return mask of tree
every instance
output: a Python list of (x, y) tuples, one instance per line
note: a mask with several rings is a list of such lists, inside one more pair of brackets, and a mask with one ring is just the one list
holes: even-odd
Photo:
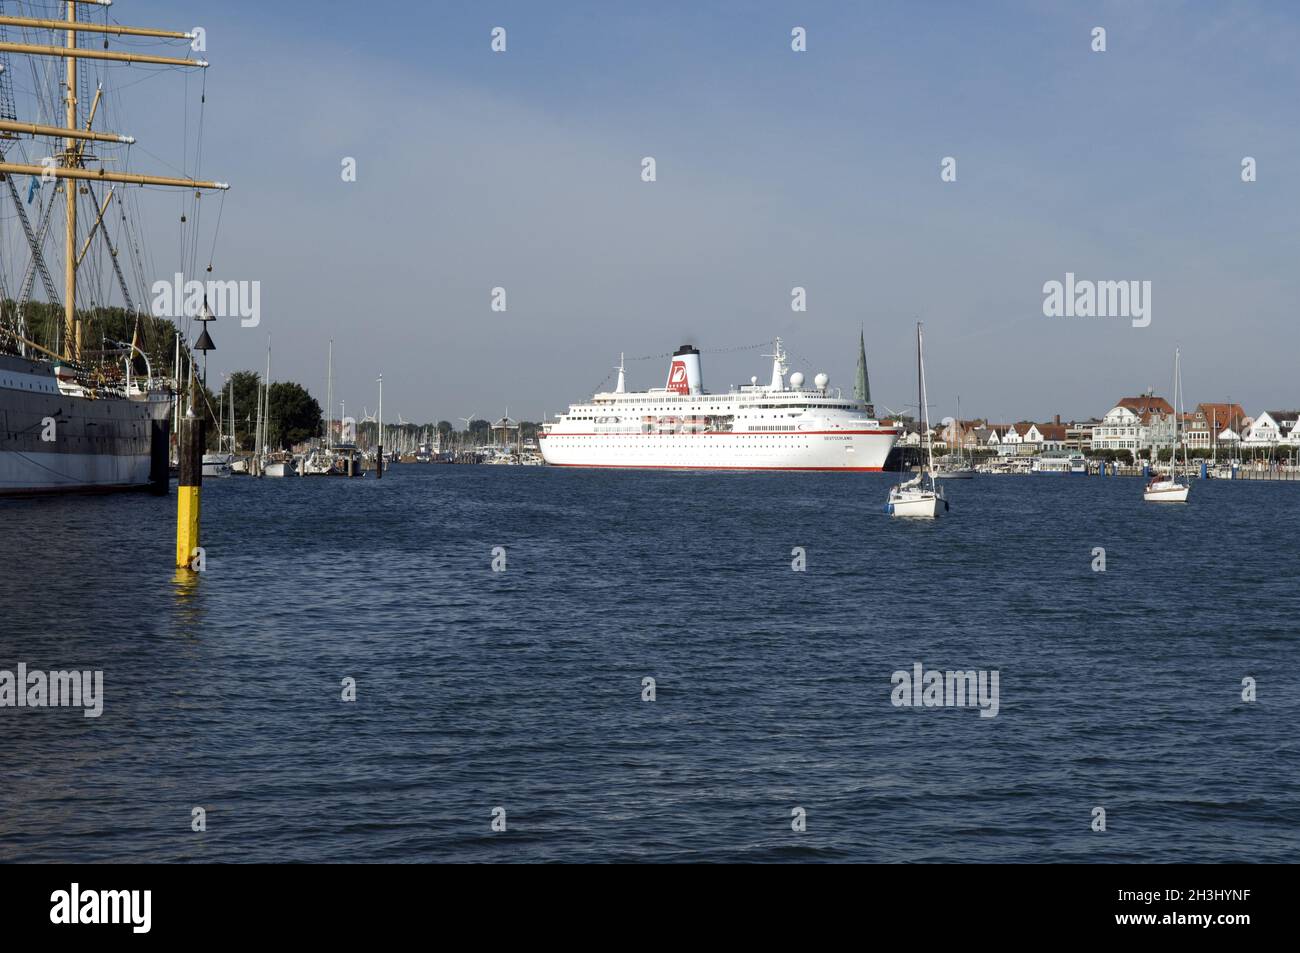
[(240, 370), (232, 373), (225, 385), (224, 414), (228, 421), (231, 415), (230, 403), (233, 383), (235, 426), (238, 447), (242, 450), (250, 450), (255, 449), (258, 404), (261, 380), (260, 374), (250, 370)]
[(317, 400), (303, 387), (295, 382), (277, 382), (270, 385), (268, 398), (270, 422), (268, 430), (270, 444), (278, 448), (284, 449), (320, 435), (322, 431), (322, 410)]

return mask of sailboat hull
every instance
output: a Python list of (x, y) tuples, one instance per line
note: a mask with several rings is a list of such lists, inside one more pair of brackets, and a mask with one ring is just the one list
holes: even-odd
[(1166, 483), (1149, 484), (1144, 491), (1144, 501), (1153, 502), (1185, 503), (1188, 499), (1190, 489), (1190, 485), (1170, 482)]
[(928, 494), (923, 497), (912, 499), (893, 500), (889, 505), (892, 516), (903, 518), (925, 518), (932, 519), (938, 516), (942, 508), (942, 500), (932, 494)]
[(165, 422), (172, 402), (163, 394), (93, 399), (61, 393), (50, 364), (0, 354), (0, 496), (114, 491), (146, 488), (157, 475), (155, 441), (166, 440)]

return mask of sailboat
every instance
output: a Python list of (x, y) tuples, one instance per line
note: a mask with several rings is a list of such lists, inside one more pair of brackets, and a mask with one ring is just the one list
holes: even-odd
[[(0, 495), (151, 488), (168, 492), (169, 420), (181, 386), (179, 353), (169, 379), (161, 371), (165, 355), (149, 350), (148, 333), (155, 331), (151, 315), (135, 303), (148, 296), (141, 277), (146, 270), (137, 235), (115, 237), (110, 221), (132, 230), (138, 221), (135, 195), (125, 185), (184, 189), (193, 195), (228, 188), (224, 183), (123, 172), (134, 137), (101, 128), (120, 98), (107, 84), (140, 63), (203, 70), (205, 60), (149, 55), (136, 45), (143, 38), (191, 42), (195, 34), (82, 20), (78, 9), (90, 0), (73, 0), (61, 20), (4, 15), (3, 25), (44, 42), (11, 42), (0, 36), (0, 196), (14, 207), (2, 221), (19, 223), (30, 259), (20, 284), (10, 285), (0, 269)], [(47, 234), (62, 232), (63, 283), (57, 287), (45, 259)], [(121, 295), (121, 311), (110, 320), (100, 289), (103, 276), (111, 274)], [(45, 292), (45, 307), (62, 315), (43, 328), (31, 293), (38, 276)], [(26, 68), (9, 62), (12, 55), (32, 60), (29, 79)], [(47, 59), (63, 60), (62, 72), (37, 65)], [(39, 194), (41, 198), (32, 221), (26, 208)], [(61, 125), (41, 124), (52, 115), (57, 115)], [(133, 297), (127, 274), (139, 282)], [(20, 120), (18, 92), (27, 115)], [(79, 282), (83, 267), (92, 277)], [(194, 392), (192, 361), (188, 380)], [(120, 206), (108, 214), (113, 198)]]
[[(1182, 417), (1182, 390), (1181, 381), (1180, 350), (1176, 349), (1175, 355), (1174, 394), (1174, 443), (1171, 449), (1170, 464), (1170, 475), (1166, 478), (1154, 474), (1144, 490), (1144, 502), (1187, 502), (1190, 490), (1190, 486), (1185, 477), (1180, 477), (1177, 471), (1177, 450), (1180, 440)], [(1188, 465), (1186, 443), (1183, 441), (1184, 471)]]
[(935, 470), (929, 422), (923, 360), (923, 335), (922, 324), (917, 322), (918, 394), (922, 428), (922, 436), (926, 450), (926, 464), (920, 473), (912, 479), (898, 484), (891, 488), (886, 509), (893, 517), (934, 518), (942, 511), (948, 511), (948, 503), (944, 497), (942, 489), (935, 481)]
[[(228, 438), (224, 430), (226, 417), (224, 412), (225, 388), (221, 391), (218, 416), (219, 425), (218, 446), (216, 451), (205, 453), (202, 458), (202, 475), (206, 478), (226, 478), (233, 475), (234, 451), (234, 392), (232, 378), (230, 389), (231, 406), (230, 410), (231, 432)], [(229, 438), (231, 450), (227, 451), (224, 446)]]

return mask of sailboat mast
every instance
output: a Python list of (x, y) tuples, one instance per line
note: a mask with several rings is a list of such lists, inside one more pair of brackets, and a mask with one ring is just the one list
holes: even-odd
[[(1181, 407), (1176, 408), (1177, 420), (1177, 426), (1181, 428), (1182, 420), (1182, 415), (1181, 404), (1183, 399), (1182, 395), (1181, 372), (1181, 356), (1180, 349), (1176, 349), (1176, 373), (1177, 399)], [(1184, 460), (1184, 467), (1186, 471), (1188, 466), (1188, 462), (1186, 442), (1183, 440)], [(1176, 428), (1176, 435), (1180, 432)]]
[(327, 381), (326, 420), (326, 451), (332, 449), (332, 414), (333, 392), (333, 366), (332, 362), (333, 342), (331, 337), (329, 344), (329, 351)]
[[(73, 179), (66, 179), (63, 184), (66, 198), (65, 259), (65, 287), (64, 291), (65, 323), (64, 347), (66, 356), (76, 362), (80, 362), (82, 346), (82, 328), (76, 317), (76, 268), (77, 186)], [(75, 55), (68, 55), (66, 61), (66, 128), (74, 131), (78, 126), (77, 95), (77, 59)], [(69, 136), (65, 140), (64, 166), (71, 169), (75, 160), (75, 140)], [(66, 13), (67, 22), (74, 25), (77, 21), (77, 3), (69, 0)], [(68, 51), (76, 48), (78, 35), (75, 27), (68, 30), (65, 42)]]
[(264, 406), (263, 421), (263, 450), (264, 456), (269, 450), (269, 394), (271, 367), (271, 348), (270, 337), (268, 334), (268, 346), (266, 364), (266, 370), (265, 387), (263, 399)]
[(923, 432), (927, 451), (928, 471), (934, 473), (933, 454), (933, 446), (929, 431), (928, 406), (924, 380), (923, 347), (922, 325), (919, 321), (917, 327), (918, 353), (918, 376), (919, 404), (921, 411)]

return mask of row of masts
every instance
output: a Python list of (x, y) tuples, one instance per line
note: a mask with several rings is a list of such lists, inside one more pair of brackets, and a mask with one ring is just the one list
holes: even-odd
[[(84, 59), (205, 69), (208, 61), (78, 47), (77, 36), (83, 33), (154, 38), (193, 40), (192, 33), (84, 22), (78, 19), (78, 5), (109, 7), (113, 0), (66, 0), (66, 17), (62, 20), (0, 15), (0, 25), (66, 32), (64, 46), (0, 42), (0, 52), (63, 58), (66, 62), (64, 99), (66, 110), (63, 127), (0, 119), (0, 131), (19, 135), (63, 137), (65, 147), (58, 157), (58, 167), (0, 161), (0, 174), (34, 176), (42, 179), (52, 176), (63, 181), (66, 200), (63, 358), (79, 364), (82, 360), (84, 333), (76, 308), (77, 269), (82, 256), (77, 248), (77, 180), (200, 190), (227, 190), (227, 183), (109, 171), (84, 167), (82, 148), (86, 140), (134, 144), (135, 137), (92, 129), (102, 92), (98, 90), (83, 127), (80, 121), (77, 95), (78, 61)], [(87, 238), (87, 244), (102, 221), (111, 197), (111, 189)]]

